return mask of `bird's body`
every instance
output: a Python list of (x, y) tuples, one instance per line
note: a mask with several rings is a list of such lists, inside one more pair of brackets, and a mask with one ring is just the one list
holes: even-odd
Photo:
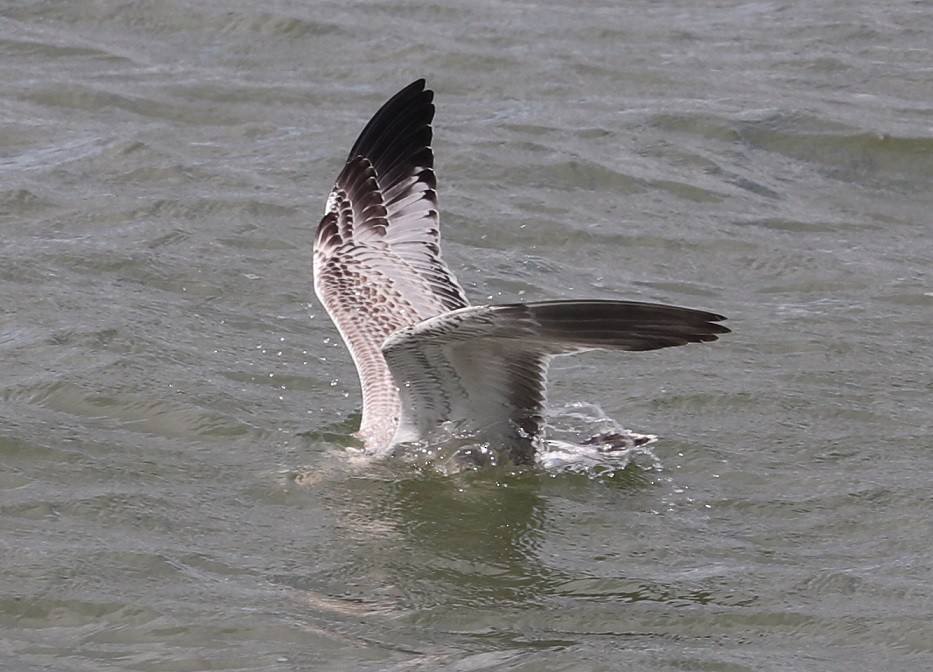
[(471, 307), (460, 284), (441, 257), (431, 124), (434, 115), (433, 94), (420, 79), (396, 94), (373, 116), (354, 145), (330, 195), (314, 241), (314, 289), (348, 346), (359, 375), (363, 394), (363, 411), (359, 435), (367, 450), (381, 455), (400, 443), (427, 438), (448, 422), (508, 450), (514, 461), (525, 464), (534, 460), (534, 441), (542, 429), (548, 363), (553, 356), (597, 348), (639, 351), (713, 340), (730, 330), (716, 323), (724, 318), (717, 314), (666, 305), (623, 301), (560, 301)]

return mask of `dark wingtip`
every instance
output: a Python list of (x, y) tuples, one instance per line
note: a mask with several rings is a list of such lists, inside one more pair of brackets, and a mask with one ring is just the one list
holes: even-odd
[(731, 329), (719, 323), (728, 319), (726, 316), (714, 313), (707, 313), (706, 319), (708, 322), (707, 328), (712, 334), (716, 334), (709, 340), (717, 340), (717, 335), (733, 333)]
[(724, 325), (718, 323), (718, 321), (724, 320), (728, 318), (717, 315), (715, 319), (710, 319), (708, 326), (710, 331), (716, 334), (725, 334), (732, 333), (732, 330)]
[(426, 79), (420, 78), (400, 90), (381, 106), (366, 125), (354, 144), (348, 156), (348, 161), (360, 155), (369, 157), (374, 164), (378, 162), (377, 157), (372, 155), (387, 129), (397, 120), (421, 116), (427, 124), (430, 124), (434, 114), (433, 103), (434, 92), (426, 87)]
[(543, 332), (554, 338), (596, 347), (612, 347), (636, 351), (673, 347), (690, 343), (716, 341), (720, 335), (730, 333), (730, 329), (718, 323), (726, 318), (715, 313), (670, 305), (628, 301), (584, 300), (512, 304), (511, 309), (528, 311)]

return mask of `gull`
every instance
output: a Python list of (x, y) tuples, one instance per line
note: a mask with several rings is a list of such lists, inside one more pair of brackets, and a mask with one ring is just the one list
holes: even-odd
[(399, 91), (378, 110), (357, 138), (327, 200), (313, 244), (314, 289), (349, 350), (361, 383), (363, 406), (358, 436), (369, 453), (388, 455), (398, 444), (428, 440), (452, 426), (506, 452), (516, 464), (533, 464), (544, 426), (547, 368), (552, 357), (594, 349), (642, 351), (713, 341), (730, 330), (718, 323), (726, 318), (714, 313), (668, 305), (620, 300), (565, 300), (473, 306), (441, 255), (433, 148), (434, 94), (421, 78)]

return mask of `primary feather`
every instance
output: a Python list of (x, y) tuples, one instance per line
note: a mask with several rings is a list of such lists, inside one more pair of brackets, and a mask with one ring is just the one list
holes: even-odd
[(315, 238), (313, 264), (315, 290), (348, 347), (359, 374), (363, 396), (363, 411), (359, 435), (368, 450), (382, 454), (401, 442), (423, 439), (448, 421), (508, 449), (516, 463), (532, 462), (535, 438), (542, 429), (548, 365), (551, 357), (596, 348), (641, 351), (711, 341), (730, 330), (716, 323), (726, 318), (713, 313), (666, 305), (625, 301), (573, 300), (471, 307), (459, 283), (441, 257), (432, 140), (433, 94), (420, 79), (394, 95), (370, 120), (354, 145), (330, 195)]

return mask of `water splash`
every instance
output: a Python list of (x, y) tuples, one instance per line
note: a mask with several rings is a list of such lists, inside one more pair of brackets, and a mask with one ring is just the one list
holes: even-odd
[[(628, 430), (612, 419), (596, 404), (575, 403), (549, 410), (545, 424), (543, 436), (535, 439), (536, 446), (535, 467), (554, 474), (569, 473), (584, 475), (594, 478), (609, 477), (634, 465), (645, 470), (660, 471), (660, 461), (648, 447), (657, 437)], [(396, 448), (394, 457), (424, 470), (449, 476), (468, 471), (494, 470), (506, 468), (512, 471), (526, 469), (512, 464), (507, 457), (507, 449), (481, 441), (473, 434), (455, 426), (444, 427), (443, 440), (412, 442)]]
[(660, 461), (648, 447), (657, 440), (657, 436), (630, 431), (606, 415), (602, 408), (595, 404), (577, 402), (549, 410), (545, 437), (542, 441), (536, 456), (536, 465), (553, 473), (563, 472), (586, 475), (594, 478), (610, 476), (634, 464), (644, 469), (660, 470)]

